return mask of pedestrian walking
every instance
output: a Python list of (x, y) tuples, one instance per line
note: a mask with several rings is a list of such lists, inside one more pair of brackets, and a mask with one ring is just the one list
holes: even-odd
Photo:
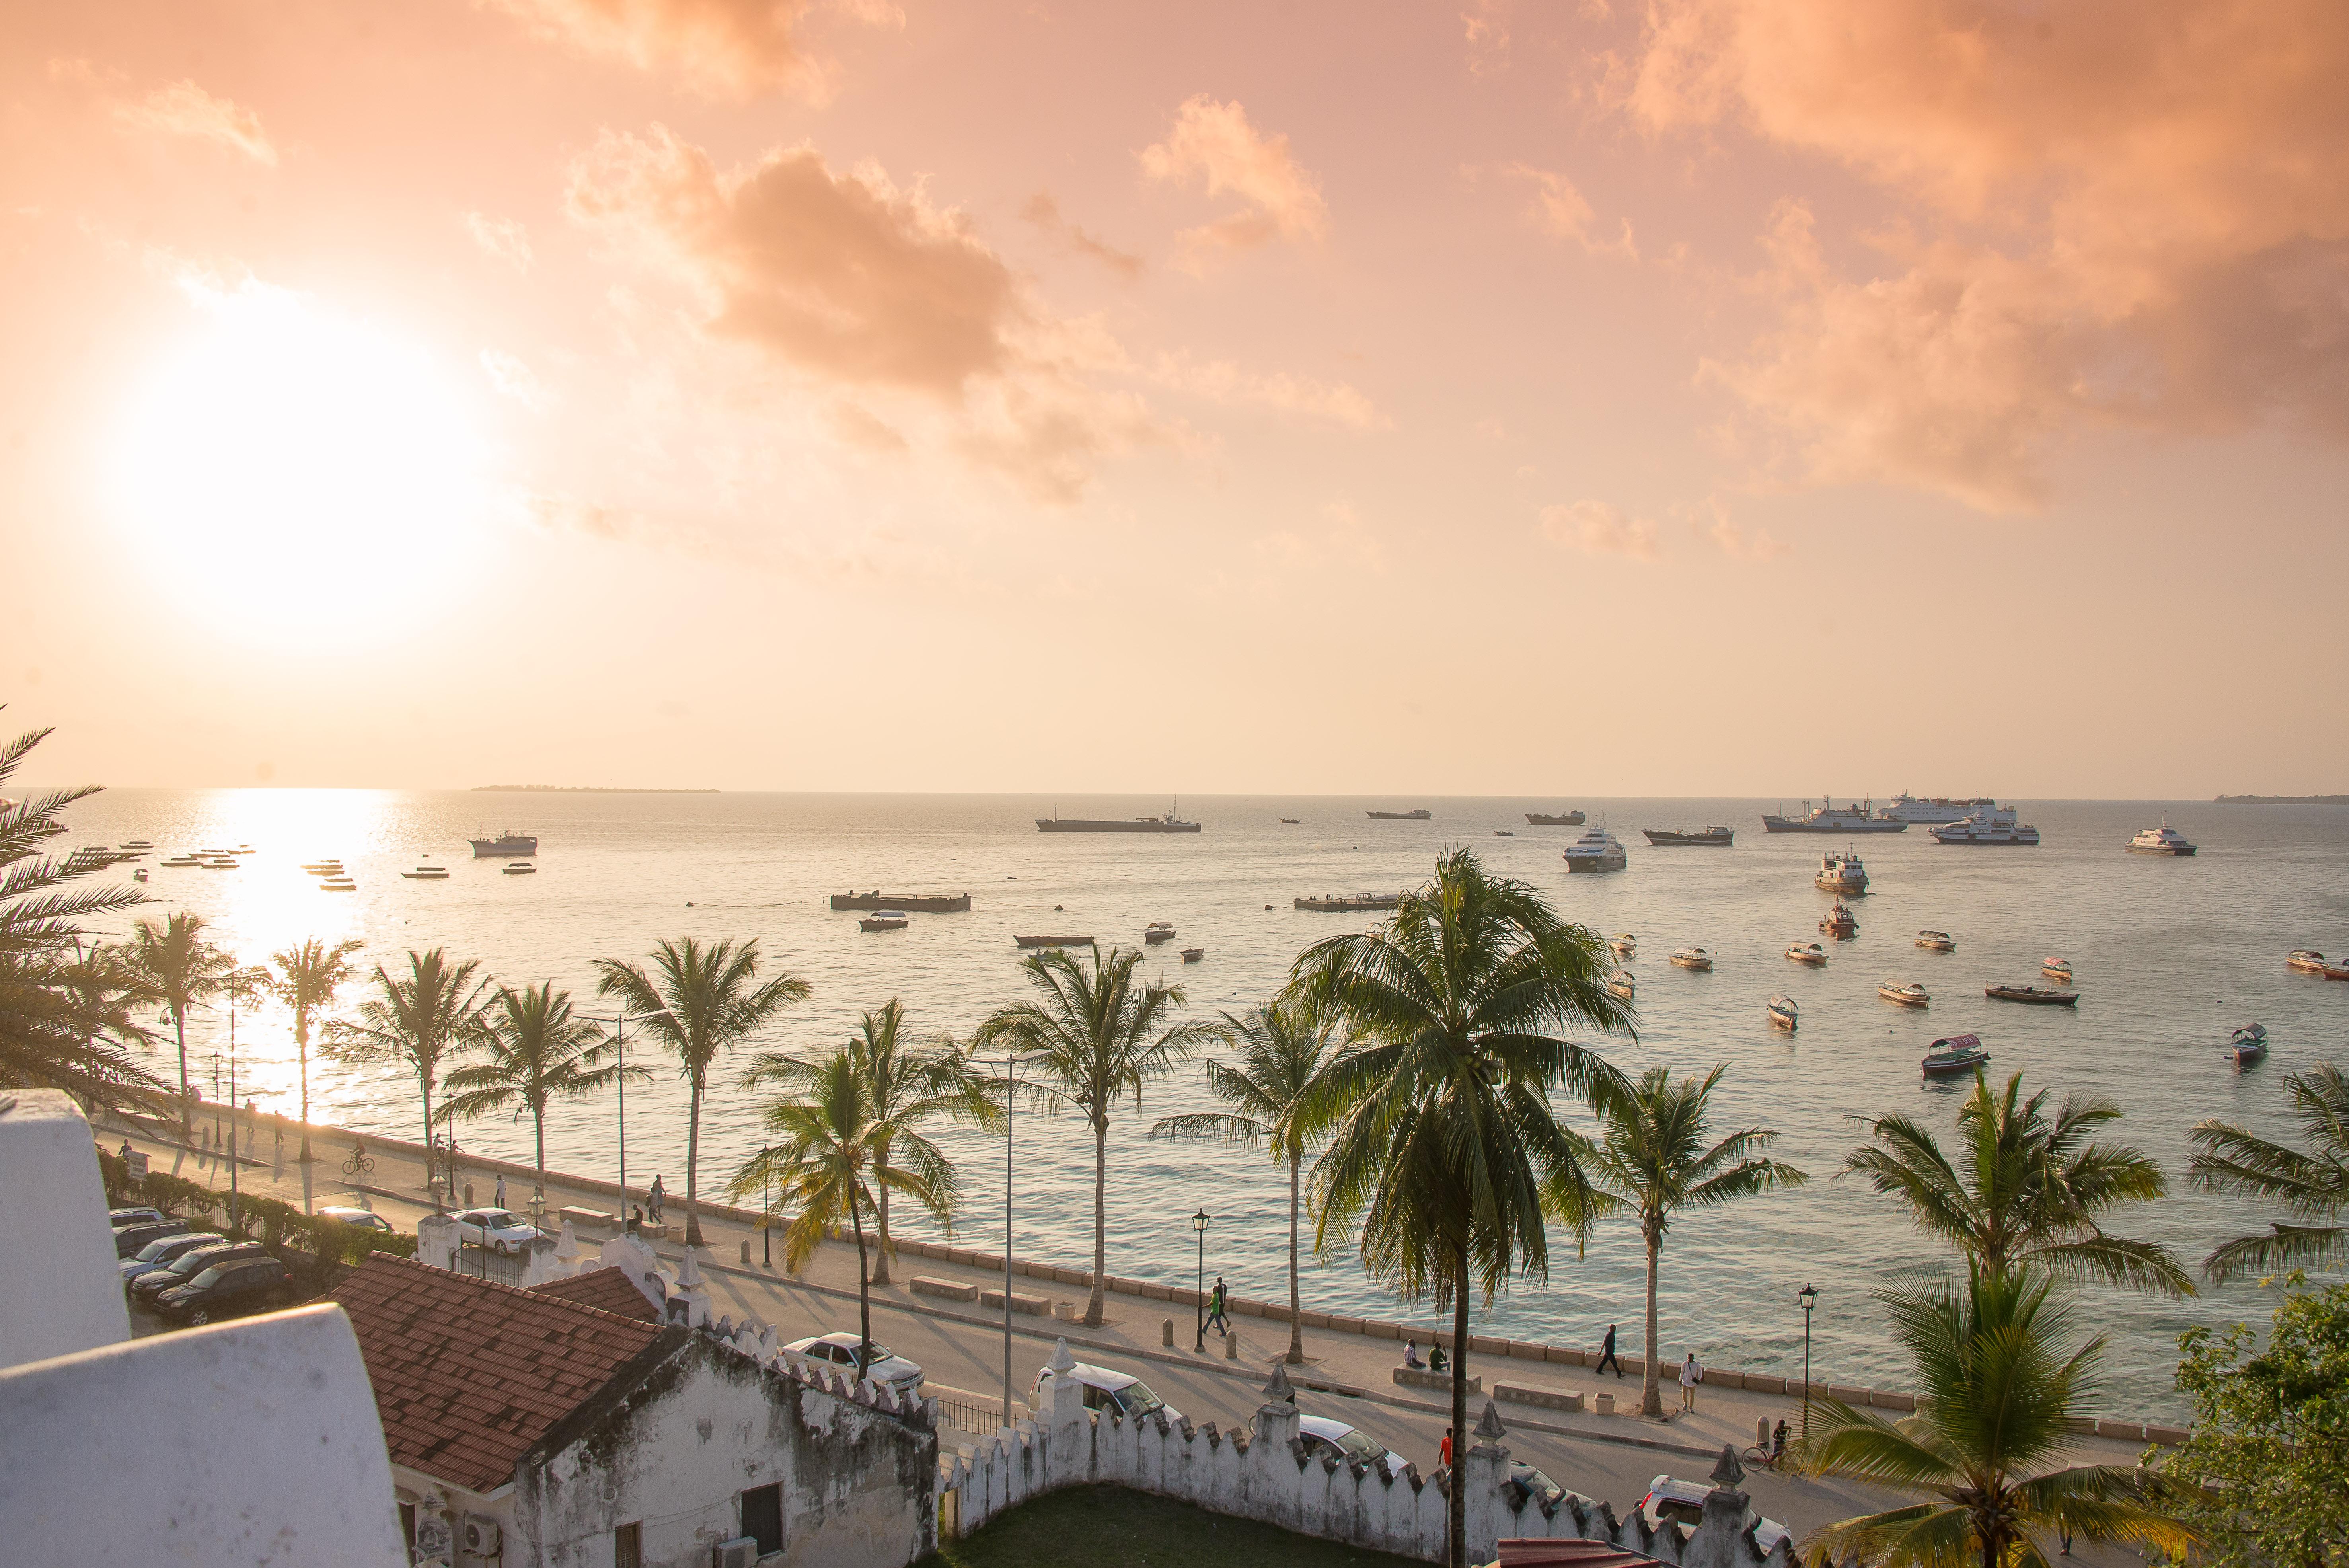
[(1610, 1324), (1603, 1339), (1601, 1356), (1595, 1370), (1602, 1376), (1611, 1363), (1619, 1380), (1624, 1375), (1622, 1365), (1617, 1353), (1617, 1340), (1618, 1326)]
[(498, 1175), (495, 1182), (493, 1202), (496, 1207), (502, 1210), (508, 1208), (508, 1200), (505, 1175), (501, 1171)]
[(647, 1203), (647, 1217), (654, 1223), (664, 1223), (665, 1188), (662, 1175), (657, 1172), (649, 1188)]
[(1440, 1448), (1440, 1466), (1447, 1469), (1453, 1464), (1454, 1429), (1446, 1426)]
[(1220, 1335), (1228, 1336), (1227, 1291), (1224, 1278), (1220, 1274), (1210, 1295), (1210, 1308), (1206, 1326), (1216, 1328)]
[(1679, 1377), (1682, 1393), (1682, 1409), (1685, 1412), (1693, 1412), (1696, 1408), (1695, 1389), (1702, 1377), (1702, 1370), (1692, 1352), (1688, 1353), (1680, 1369)]
[(127, 1166), (129, 1161), (132, 1150), (130, 1141), (126, 1138), (122, 1142), (118, 1152), (118, 1158)]

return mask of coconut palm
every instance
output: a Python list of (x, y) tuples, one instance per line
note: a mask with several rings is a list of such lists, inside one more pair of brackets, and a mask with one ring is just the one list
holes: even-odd
[[(67, 948), (48, 946), (22, 957), (0, 951), (0, 1087), (60, 1088), (92, 1108), (159, 1109), (168, 1096), (168, 1088), (133, 1053), (134, 1047), (151, 1049), (155, 1037), (137, 1021), (139, 1010), (153, 1003), (141, 977), (119, 949), (96, 943), (85, 950), (76, 944)], [(0, 905), (0, 948), (6, 948), (9, 911)]]
[(1660, 1253), (1673, 1215), (1682, 1209), (1716, 1207), (1776, 1188), (1800, 1185), (1808, 1179), (1804, 1171), (1762, 1154), (1778, 1135), (1762, 1128), (1742, 1128), (1709, 1143), (1710, 1095), (1727, 1068), (1723, 1063), (1703, 1078), (1674, 1080), (1669, 1068), (1654, 1067), (1603, 1107), (1599, 1136), (1582, 1144), (1581, 1163), (1588, 1177), (1588, 1186), (1570, 1186), (1552, 1195), (1562, 1218), (1578, 1226), (1609, 1214), (1629, 1213), (1638, 1219), (1646, 1250), (1647, 1271), (1645, 1363), (1641, 1413), (1661, 1416), (1658, 1290)]
[[(1561, 1087), (1606, 1102), (1620, 1078), (1595, 1051), (1561, 1037), (1566, 1028), (1630, 1029), (1630, 1013), (1605, 989), (1606, 948), (1595, 934), (1561, 921), (1529, 885), (1488, 875), (1474, 851), (1460, 848), (1439, 857), (1431, 883), (1403, 896), (1383, 926), (1313, 944), (1295, 961), (1288, 995), (1314, 1016), (1330, 1019), (1357, 1043), (1329, 1072), (1335, 1120), (1313, 1176), (1318, 1246), (1360, 1224), (1356, 1244), (1367, 1273), (1412, 1299), (1429, 1295), (1453, 1310), (1453, 1429), (1465, 1435), (1469, 1297), (1473, 1283), (1490, 1299), (1514, 1275), (1547, 1277), (1545, 1194), (1569, 1191), (1581, 1181), (1577, 1141), (1555, 1119), (1548, 1095)], [(1454, 1487), (1449, 1495), (1449, 1563), (1465, 1563), (1464, 1491)]]
[(2022, 1099), (2018, 1072), (1999, 1090), (1978, 1071), (1973, 1092), (1957, 1112), (1957, 1159), (1945, 1152), (1929, 1129), (1909, 1116), (1894, 1115), (1866, 1120), (1872, 1140), (1847, 1155), (1842, 1173), (1865, 1175), (1878, 1191), (1899, 1198), (1920, 1229), (1958, 1245), (1994, 1273), (2028, 1262), (2064, 1277), (2101, 1280), (2175, 1297), (2194, 1294), (2193, 1283), (2166, 1247), (2106, 1235), (2097, 1217), (2128, 1204), (2160, 1198), (2167, 1191), (2167, 1180), (2156, 1161), (2131, 1146), (2090, 1141), (2094, 1131), (2123, 1115), (2116, 1103), (2100, 1097), (2067, 1097), (2048, 1115), (2048, 1090)]
[[(533, 1119), (536, 1186), (543, 1194), (545, 1183), (544, 1122), (549, 1105), (555, 1099), (585, 1097), (616, 1085), (623, 1074), (619, 1063), (601, 1067), (605, 1039), (599, 1022), (575, 1017), (570, 993), (557, 992), (550, 981), (519, 990), (502, 985), (481, 1011), (480, 1031), (468, 1044), (487, 1053), (485, 1059), (457, 1067), (446, 1075), (442, 1086), (447, 1097), (440, 1114), (444, 1122), (471, 1119), (510, 1109), (517, 1120), (525, 1112)], [(633, 1081), (651, 1077), (642, 1067), (627, 1067), (625, 1075)]]
[(1294, 1007), (1277, 1002), (1244, 1018), (1223, 1013), (1223, 1034), (1237, 1046), (1237, 1058), (1228, 1062), (1209, 1058), (1205, 1064), (1208, 1091), (1230, 1109), (1165, 1117), (1152, 1126), (1149, 1137), (1190, 1140), (1217, 1139), (1253, 1149), (1266, 1148), (1273, 1159), (1287, 1161), (1290, 1181), (1288, 1262), (1291, 1336), (1286, 1361), (1302, 1364), (1299, 1227), (1302, 1159), (1328, 1120), (1327, 1070), (1346, 1047)]
[[(340, 1057), (395, 1063), (416, 1076), (420, 1089), (427, 1149), (433, 1144), (433, 1091), (443, 1059), (478, 1038), (483, 1027), (480, 1014), (487, 979), (475, 979), (480, 962), (450, 963), (442, 948), (409, 953), (407, 974), (395, 975), (378, 964), (371, 977), (377, 992), (362, 1003), (356, 1020), (334, 1020), (327, 1026), (326, 1043)], [(427, 1188), (437, 1180), (427, 1160)]]
[(2323, 1267), (2349, 1258), (2349, 1227), (2338, 1222), (2349, 1205), (2349, 1082), (2339, 1065), (2328, 1062), (2284, 1078), (2284, 1088), (2301, 1122), (2308, 1151), (2262, 1139), (2233, 1124), (2215, 1119), (2201, 1121), (2190, 1134), (2198, 1149), (2189, 1166), (2192, 1182), (2204, 1191), (2246, 1195), (2283, 1207), (2295, 1222), (2273, 1222), (2269, 1230), (2230, 1240), (2213, 1252), (2204, 1267), (2213, 1279), (2227, 1279), (2291, 1267)]
[(747, 1040), (785, 1006), (809, 996), (807, 981), (786, 973), (758, 982), (760, 957), (756, 939), (704, 944), (690, 937), (662, 940), (649, 956), (650, 969), (616, 959), (597, 959), (598, 995), (619, 997), (627, 1012), (637, 1016), (678, 1061), (680, 1074), (690, 1085), (685, 1240), (688, 1247), (704, 1244), (698, 1222), (698, 1127), (709, 1067), (719, 1056)]
[(1816, 1407), (1813, 1432), (1792, 1449), (1803, 1469), (1925, 1495), (1924, 1500), (1825, 1526), (1805, 1540), (1803, 1556), (1815, 1568), (1857, 1560), (1868, 1568), (2022, 1568), (2054, 1561), (2054, 1536), (2136, 1543), (2178, 1555), (2196, 1541), (2192, 1532), (2158, 1511), (2157, 1479), (2135, 1465), (2062, 1464), (2073, 1444), (2066, 1424), (2094, 1404), (2106, 1340), (2075, 1333), (2072, 1305), (2053, 1294), (2053, 1276), (2035, 1265), (1996, 1271), (1970, 1257), (1965, 1284), (1912, 1280), (1883, 1293), (1894, 1336), (1913, 1359), (1919, 1413), (1896, 1422), (1833, 1399)]
[(131, 933), (131, 960), (138, 965), (145, 985), (163, 1006), (165, 1016), (173, 1026), (178, 1052), (182, 1141), (192, 1136), (192, 1106), (189, 1095), (185, 1025), (188, 1012), (206, 1005), (220, 993), (237, 966), (233, 956), (206, 937), (208, 923), (199, 915), (184, 912), (171, 915), (160, 925), (152, 920), (140, 920)]
[[(876, 1124), (874, 1159), (884, 1166), (890, 1161), (892, 1142), (899, 1130), (944, 1114), (985, 1126), (994, 1122), (994, 1107), (967, 1056), (948, 1041), (927, 1047), (907, 1045), (904, 1038), (904, 1009), (900, 999), (893, 998), (881, 1008), (861, 1013), (857, 1032), (847, 1041), (846, 1055), (863, 1080), (863, 1097)], [(810, 1060), (781, 1052), (761, 1052), (741, 1080), (746, 1089), (771, 1085), (811, 1095), (833, 1059)], [(894, 1253), (889, 1218), (890, 1187), (885, 1182), (874, 1191), (877, 1251), (872, 1265), (871, 1283), (884, 1286), (891, 1283), (889, 1265)]]
[(297, 1053), (302, 1130), (298, 1163), (314, 1161), (308, 1138), (310, 1114), (307, 1095), (307, 1053), (313, 1024), (320, 1014), (333, 1006), (339, 988), (357, 973), (349, 956), (363, 948), (364, 943), (355, 938), (329, 946), (312, 936), (295, 947), (272, 955), (276, 970), (269, 984), (270, 991), (291, 1010)]
[(860, 1370), (870, 1364), (870, 1276), (866, 1265), (864, 1215), (874, 1212), (877, 1193), (894, 1191), (910, 1198), (943, 1222), (950, 1222), (957, 1188), (953, 1169), (940, 1150), (900, 1115), (885, 1115), (868, 1096), (870, 1074), (852, 1046), (792, 1076), (794, 1091), (771, 1099), (761, 1111), (761, 1124), (773, 1143), (743, 1163), (728, 1186), (738, 1201), (762, 1193), (771, 1182), (779, 1189), (781, 1206), (798, 1211), (784, 1233), (785, 1267), (796, 1274), (826, 1234), (846, 1222), (859, 1252)]
[(1187, 1000), (1182, 986), (1136, 980), (1142, 953), (1112, 946), (1105, 955), (1097, 943), (1090, 948), (1090, 961), (1058, 947), (1030, 954), (1019, 963), (1036, 995), (999, 1008), (980, 1025), (973, 1039), (976, 1048), (1004, 1049), (1040, 1071), (1027, 1087), (1049, 1100), (1070, 1107), (1087, 1118), (1095, 1143), (1093, 1269), (1084, 1323), (1092, 1327), (1102, 1323), (1106, 1256), (1106, 1147), (1112, 1112), (1129, 1095), (1139, 1111), (1146, 1084), (1171, 1072), (1214, 1037), (1211, 1025), (1170, 1020)]

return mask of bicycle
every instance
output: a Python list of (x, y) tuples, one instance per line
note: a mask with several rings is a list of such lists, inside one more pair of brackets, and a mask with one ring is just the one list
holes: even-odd
[(1742, 1458), (1747, 1469), (1758, 1469), (1775, 1472), (1787, 1461), (1784, 1449), (1775, 1451), (1764, 1445), (1748, 1445)]
[(343, 1173), (347, 1177), (357, 1179), (372, 1175), (375, 1169), (375, 1161), (365, 1150), (363, 1145), (355, 1144), (351, 1157), (344, 1162), (341, 1168)]

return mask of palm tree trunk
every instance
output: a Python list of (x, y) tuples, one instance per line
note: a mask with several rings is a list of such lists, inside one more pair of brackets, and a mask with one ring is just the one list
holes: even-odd
[(1291, 1158), (1291, 1192), (1288, 1259), (1291, 1339), (1285, 1359), (1290, 1365), (1301, 1365), (1305, 1360), (1302, 1345), (1299, 1276), (1299, 1189), (1301, 1155), (1293, 1151)]
[(537, 1191), (543, 1194), (544, 1188), (544, 1163), (543, 1106), (533, 1107), (535, 1131), (535, 1182)]
[(1647, 1238), (1646, 1336), (1645, 1365), (1643, 1377), (1642, 1415), (1662, 1416), (1658, 1343), (1658, 1277), (1661, 1238), (1651, 1233)]
[(1099, 1326), (1104, 1321), (1106, 1119), (1096, 1117), (1094, 1123), (1096, 1151), (1096, 1169), (1094, 1189), (1094, 1235), (1092, 1280), (1084, 1322), (1086, 1326)]
[[(434, 1169), (431, 1093), (431, 1073), (419, 1064), (419, 1072), (423, 1108), (426, 1153), (427, 1189), (432, 1187), (437, 1180)], [(453, 1180), (447, 1199), (454, 1205)]]
[(1447, 1479), (1447, 1562), (1450, 1568), (1466, 1568), (1467, 1558), (1464, 1533), (1464, 1490), (1461, 1482), (1463, 1459), (1468, 1436), (1466, 1380), (1469, 1316), (1469, 1275), (1467, 1253), (1464, 1244), (1459, 1251), (1454, 1286), (1455, 1296), (1453, 1343), (1452, 1430), (1453, 1445), (1451, 1473)]
[(697, 1191), (698, 1120), (703, 1088), (701, 1078), (697, 1075), (693, 1082), (689, 1115), (688, 1183), (687, 1191), (685, 1246), (693, 1247), (705, 1244), (698, 1223)]
[(860, 1378), (867, 1375), (871, 1358), (869, 1277), (867, 1270), (864, 1238), (854, 1177), (849, 1181), (848, 1198), (856, 1248), (859, 1259), (860, 1321), (860, 1338), (857, 1365)]
[(881, 1171), (886, 1166), (888, 1150), (885, 1140), (875, 1146), (875, 1169), (877, 1226), (877, 1244), (872, 1275), (873, 1284), (885, 1286), (892, 1283), (888, 1263), (889, 1248), (888, 1210), (890, 1191), (881, 1179)]
[(192, 1138), (191, 1106), (190, 1102), (184, 1029), (184, 1008), (175, 1006), (173, 1010), (178, 1052), (181, 1101), (182, 1112), (182, 1142), (190, 1142)]
[(297, 1018), (295, 1032), (299, 1077), (302, 1134), (297, 1163), (315, 1162), (308, 1138), (309, 1116), (306, 1073), (306, 1049), (308, 1025), (306, 1016)]

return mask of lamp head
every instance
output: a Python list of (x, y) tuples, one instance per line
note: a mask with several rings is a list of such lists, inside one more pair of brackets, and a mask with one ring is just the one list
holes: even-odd
[(1211, 1219), (1202, 1207), (1192, 1218), (1192, 1223), (1195, 1231), (1204, 1233), (1208, 1227)]
[(1816, 1303), (1818, 1293), (1813, 1285), (1806, 1284), (1797, 1294), (1802, 1308), (1807, 1313), (1813, 1310)]

